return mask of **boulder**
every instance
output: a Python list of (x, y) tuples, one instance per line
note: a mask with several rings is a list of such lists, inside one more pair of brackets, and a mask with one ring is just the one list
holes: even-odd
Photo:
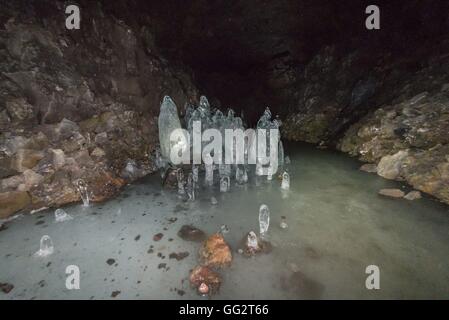
[(65, 155), (63, 150), (59, 149), (51, 149), (53, 157), (52, 162), (53, 160), (53, 166), (55, 170), (58, 170), (64, 166), (65, 162)]
[(24, 98), (17, 98), (12, 100), (6, 101), (6, 108), (10, 116), (12, 121), (23, 121), (32, 118), (34, 114), (33, 107), (33, 106), (28, 103)]
[(20, 172), (23, 172), (27, 170), (27, 169), (31, 169), (38, 164), (39, 161), (44, 158), (44, 152), (28, 149), (20, 149), (18, 151), (13, 158), (11, 167)]
[(6, 191), (12, 191), (16, 189), (17, 189), (17, 187), (25, 182), (25, 179), (23, 175), (17, 175), (1, 180), (1, 190)]
[(199, 253), (200, 259), (200, 263), (205, 266), (219, 268), (225, 267), (230, 265), (232, 261), (232, 256), (231, 249), (225, 241), (222, 235), (217, 233), (212, 235), (205, 241), (200, 249)]
[(27, 192), (15, 191), (0, 193), (0, 219), (5, 219), (9, 217), (15, 213), (25, 208), (29, 205), (31, 201), (30, 197)]
[(378, 193), (383, 196), (391, 197), (392, 198), (403, 198), (405, 194), (402, 190), (398, 189), (381, 189)]
[(404, 160), (408, 155), (408, 151), (401, 150), (393, 155), (389, 155), (382, 157), (377, 167), (377, 174), (385, 178), (393, 180), (398, 178), (401, 172), (401, 168)]

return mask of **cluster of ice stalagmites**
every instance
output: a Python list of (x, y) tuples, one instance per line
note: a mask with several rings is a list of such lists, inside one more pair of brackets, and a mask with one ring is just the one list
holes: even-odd
[[(262, 176), (266, 176), (269, 181), (279, 172), (279, 178), (285, 181), (282, 188), (288, 188), (289, 176), (284, 170), (284, 148), (279, 134), (280, 120), (272, 118), (271, 111), (267, 107), (257, 124), (256, 130), (249, 134), (242, 117), (236, 116), (234, 110), (228, 109), (226, 114), (216, 108), (212, 108), (209, 102), (205, 96), (201, 96), (199, 105), (186, 104), (184, 119), (180, 120), (176, 105), (170, 97), (165, 96), (162, 103), (159, 118), (159, 136), (161, 149), (156, 155), (155, 163), (161, 171), (165, 181), (167, 176), (172, 172), (179, 194), (188, 196), (191, 201), (195, 199), (194, 190), (199, 187), (199, 171), (204, 172), (204, 185), (209, 188), (217, 184), (221, 192), (229, 191), (234, 180), (238, 185), (246, 184), (251, 176), (258, 179)], [(174, 147), (187, 153), (190, 162), (174, 165), (171, 157)], [(210, 153), (206, 152), (208, 143), (216, 138), (207, 139), (208, 131), (221, 136), (221, 146), (218, 150), (214, 148)], [(226, 141), (229, 132), (237, 132), (245, 133), (242, 153), (236, 139), (232, 138), (231, 142)], [(267, 161), (262, 161), (263, 157), (271, 159)], [(270, 143), (271, 134), (274, 142)], [(195, 136), (200, 138), (195, 142)], [(172, 134), (179, 131), (178, 135)], [(262, 154), (259, 150), (263, 150)]]

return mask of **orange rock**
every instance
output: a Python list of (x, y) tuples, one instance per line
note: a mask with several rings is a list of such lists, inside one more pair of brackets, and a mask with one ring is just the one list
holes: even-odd
[(191, 271), (189, 279), (191, 286), (197, 289), (200, 294), (212, 294), (216, 293), (219, 289), (221, 284), (221, 279), (220, 275), (209, 268), (204, 266), (197, 266)]
[(225, 241), (222, 235), (217, 233), (212, 235), (204, 242), (202, 247), (199, 252), (201, 264), (206, 266), (219, 268), (231, 265), (232, 260), (232, 256), (231, 249)]

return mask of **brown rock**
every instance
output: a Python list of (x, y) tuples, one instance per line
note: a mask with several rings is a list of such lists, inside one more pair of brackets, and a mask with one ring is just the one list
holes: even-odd
[(189, 252), (181, 252), (177, 253), (173, 253), (169, 254), (169, 259), (176, 259), (178, 261), (182, 260), (188, 256), (189, 256)]
[(206, 238), (206, 234), (201, 230), (195, 227), (188, 225), (183, 225), (179, 231), (177, 232), (178, 236), (184, 240), (188, 241), (192, 241), (199, 242), (204, 241)]
[(0, 193), (0, 219), (4, 219), (23, 209), (29, 205), (31, 201), (30, 197), (27, 192), (12, 191), (10, 192)]
[(1, 189), (4, 191), (12, 191), (16, 189), (19, 185), (24, 183), (25, 181), (25, 179), (23, 175), (17, 175), (1, 180)]
[(223, 238), (223, 236), (217, 233), (210, 236), (203, 244), (199, 252), (200, 259), (200, 263), (206, 266), (220, 268), (231, 265), (232, 259), (232, 254), (230, 248)]
[(0, 283), (0, 290), (6, 294), (7, 294), (15, 287), (12, 284), (6, 283)]
[(198, 290), (200, 294), (212, 294), (217, 293), (219, 289), (221, 284), (221, 279), (220, 275), (209, 268), (204, 266), (197, 266), (191, 271), (189, 279), (191, 286)]
[(159, 233), (153, 236), (153, 241), (160, 241), (162, 239), (163, 235), (162, 233)]
[(20, 172), (24, 172), (28, 169), (32, 169), (44, 156), (43, 152), (33, 150), (29, 149), (20, 149), (13, 158), (11, 167)]
[(385, 196), (395, 198), (403, 198), (405, 194), (404, 192), (398, 189), (381, 189), (379, 192), (379, 194)]

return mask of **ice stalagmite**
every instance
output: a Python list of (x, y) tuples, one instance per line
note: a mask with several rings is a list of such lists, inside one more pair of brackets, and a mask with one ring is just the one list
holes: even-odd
[[(160, 108), (160, 112), (158, 120), (159, 132), (159, 140), (161, 148), (161, 152), (162, 156), (166, 159), (170, 159), (171, 142), (170, 139), (171, 134), (176, 130), (181, 130), (181, 125), (176, 106), (172, 99), (168, 96), (165, 96), (162, 103)], [(183, 137), (186, 139), (183, 141), (178, 141), (179, 143), (183, 143), (187, 141), (187, 137)], [(187, 144), (185, 147), (188, 148)]]
[(290, 177), (288, 173), (286, 172), (284, 172), (282, 176), (281, 188), (284, 190), (289, 190), (290, 186)]
[(270, 222), (270, 212), (268, 206), (264, 204), (263, 203), (260, 207), (259, 212), (259, 216), (260, 234), (261, 238), (264, 238), (268, 230)]
[(45, 257), (51, 255), (54, 251), (53, 243), (51, 239), (48, 235), (45, 235), (41, 238), (40, 243), (40, 248), (34, 255), (34, 256), (39, 257)]

